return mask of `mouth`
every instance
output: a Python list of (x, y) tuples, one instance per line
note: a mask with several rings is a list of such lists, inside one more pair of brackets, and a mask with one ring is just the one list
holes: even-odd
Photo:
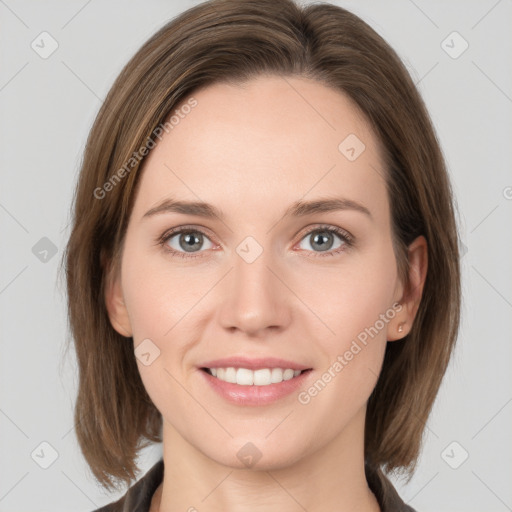
[(304, 373), (312, 371), (312, 368), (304, 369), (299, 369), (275, 367), (265, 367), (256, 369), (228, 366), (230, 367), (204, 367), (200, 368), (202, 371), (219, 380), (227, 383), (236, 384), (240, 386), (268, 386), (297, 378)]
[(204, 376), (204, 382), (223, 399), (233, 404), (241, 406), (261, 406), (268, 405), (286, 398), (296, 392), (308, 382), (313, 369), (306, 365), (282, 358), (241, 355), (226, 358), (204, 361), (197, 367), (198, 373)]

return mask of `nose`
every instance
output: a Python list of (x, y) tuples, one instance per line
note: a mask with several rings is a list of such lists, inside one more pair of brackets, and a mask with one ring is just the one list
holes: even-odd
[(217, 310), (219, 322), (223, 328), (229, 331), (240, 331), (251, 337), (264, 337), (270, 331), (276, 331), (286, 329), (291, 319), (291, 306), (292, 294), (283, 282), (287, 282), (283, 273), (272, 259), (270, 251), (265, 251), (254, 261), (249, 263), (234, 252), (234, 267), (229, 274), (221, 290), (221, 306)]

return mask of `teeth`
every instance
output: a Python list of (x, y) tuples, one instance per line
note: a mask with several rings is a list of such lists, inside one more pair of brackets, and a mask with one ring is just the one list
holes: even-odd
[(226, 368), (224, 375), (224, 380), (227, 382), (232, 383), (236, 383), (237, 379), (237, 372), (235, 368), (229, 367), (230, 368)]
[(253, 380), (253, 384), (258, 386), (267, 385), (272, 382), (271, 378), (272, 374), (272, 370), (268, 369), (261, 369), (253, 372), (254, 376)]
[(271, 371), (271, 383), (279, 383), (283, 381), (283, 370), (279, 368), (273, 368)]
[[(254, 374), (256, 373), (251, 370), (243, 368), (239, 368), (236, 372), (236, 377), (235, 382), (240, 385), (253, 385), (254, 383)], [(234, 370), (234, 368), (229, 368), (229, 370)]]
[(229, 367), (227, 368), (208, 368), (211, 375), (223, 381), (240, 385), (249, 385), (264, 386), (281, 382), (285, 380), (289, 380), (301, 374), (301, 370), (274, 368), (259, 369), (254, 371), (246, 368), (239, 368)]

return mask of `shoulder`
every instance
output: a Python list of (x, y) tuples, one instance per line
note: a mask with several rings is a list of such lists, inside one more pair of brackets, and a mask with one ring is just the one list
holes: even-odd
[(148, 512), (150, 507), (152, 496), (162, 481), (164, 468), (163, 459), (161, 459), (151, 467), (144, 476), (129, 488), (125, 494), (118, 500), (93, 511), (94, 512)]

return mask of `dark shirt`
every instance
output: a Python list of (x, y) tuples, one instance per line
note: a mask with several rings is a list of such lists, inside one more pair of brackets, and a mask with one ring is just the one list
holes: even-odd
[[(118, 500), (102, 507), (93, 512), (148, 512), (150, 508), (152, 498), (155, 491), (162, 481), (164, 468), (163, 459), (160, 459), (142, 478), (129, 488), (125, 495)], [(376, 497), (382, 512), (416, 512), (414, 509), (404, 503), (387, 477), (379, 469), (378, 471), (365, 467), (367, 481), (370, 488)]]

